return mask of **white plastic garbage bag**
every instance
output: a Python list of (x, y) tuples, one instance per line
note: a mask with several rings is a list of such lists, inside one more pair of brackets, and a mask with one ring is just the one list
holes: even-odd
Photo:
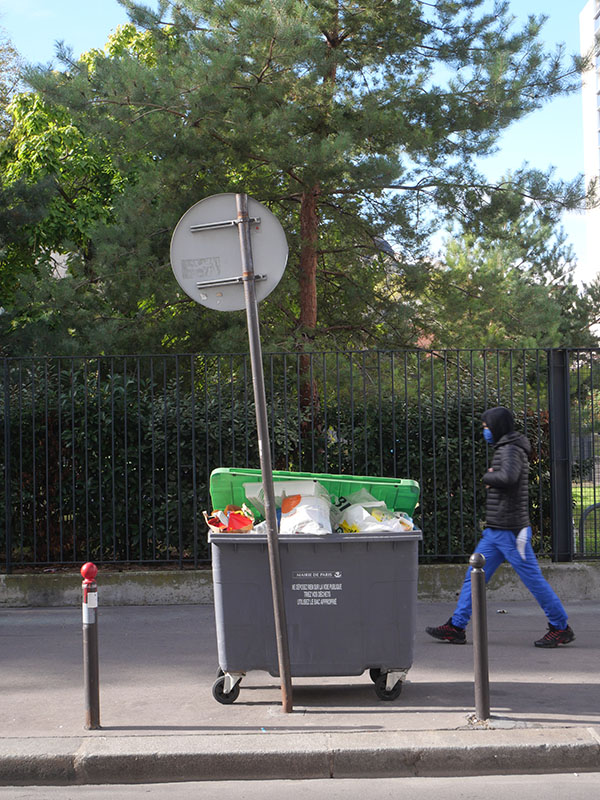
[[(282, 500), (285, 496), (300, 494), (304, 497), (313, 496), (323, 496), (329, 501), (329, 495), (321, 484), (314, 480), (305, 480), (300, 480), (274, 481), (273, 486), (276, 506), (280, 509)], [(264, 492), (264, 488), (262, 482), (249, 482), (243, 484), (244, 491), (249, 502), (264, 516), (265, 509)]]
[(322, 535), (332, 533), (331, 518), (331, 511), (332, 507), (328, 496), (307, 496), (299, 494), (283, 497), (281, 507), (281, 516), (279, 530), (280, 534), (286, 534), (301, 533)]
[(345, 498), (338, 498), (336, 504), (334, 526), (335, 531), (342, 533), (365, 532), (404, 532), (413, 530), (413, 520), (403, 512), (396, 512), (388, 509), (385, 502), (378, 500), (363, 488)]
[[(280, 513), (279, 530), (280, 534), (304, 533), (321, 535), (333, 533), (331, 519), (332, 506), (329, 495), (325, 488), (315, 480), (292, 480), (288, 481), (274, 481), (275, 502)], [(245, 483), (244, 488), (248, 501), (264, 514), (264, 489), (262, 483)]]

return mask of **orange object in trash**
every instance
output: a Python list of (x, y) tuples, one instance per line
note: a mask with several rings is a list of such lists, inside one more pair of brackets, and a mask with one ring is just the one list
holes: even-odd
[(288, 513), (294, 509), (300, 502), (302, 498), (301, 494), (295, 495), (287, 496), (282, 499), (281, 510), (282, 514)]
[(238, 506), (228, 505), (225, 510), (213, 510), (210, 517), (205, 510), (203, 514), (209, 529), (216, 533), (233, 532), (237, 533), (251, 531), (254, 525), (254, 518), (251, 513), (245, 506), (241, 508)]

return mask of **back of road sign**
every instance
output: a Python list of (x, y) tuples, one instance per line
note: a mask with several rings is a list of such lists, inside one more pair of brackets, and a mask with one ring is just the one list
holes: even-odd
[[(182, 289), (195, 301), (209, 308), (220, 311), (243, 310), (245, 306), (235, 193), (224, 193), (205, 198), (188, 209), (177, 224), (171, 240), (171, 265), (176, 279)], [(288, 253), (288, 247), (284, 231), (279, 221), (266, 206), (249, 197), (248, 209), (257, 301), (264, 299), (278, 284), (285, 270)]]

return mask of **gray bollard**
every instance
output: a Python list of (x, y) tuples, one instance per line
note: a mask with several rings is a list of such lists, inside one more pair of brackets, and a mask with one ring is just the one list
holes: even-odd
[(473, 553), (468, 561), (472, 568), (471, 577), (472, 609), (474, 664), (474, 679), (476, 718), (480, 720), (488, 720), (490, 715), (489, 678), (487, 623), (486, 591), (484, 567), (486, 559), (481, 553)]
[(93, 563), (89, 562), (82, 566), (80, 571), (84, 580), (82, 584), (83, 592), (82, 604), (84, 688), (86, 717), (84, 728), (88, 730), (100, 729), (99, 690), (98, 648), (97, 615), (98, 597), (95, 579), (98, 569)]

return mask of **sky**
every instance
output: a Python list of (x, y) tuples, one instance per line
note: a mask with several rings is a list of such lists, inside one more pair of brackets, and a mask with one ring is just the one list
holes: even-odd
[[(54, 61), (56, 42), (61, 40), (73, 49), (76, 56), (89, 49), (103, 46), (111, 32), (119, 25), (127, 21), (126, 13), (116, 0), (0, 0), (0, 23), (15, 48), (27, 62), (47, 64)], [(556, 178), (571, 179), (584, 171), (581, 98), (578, 92), (567, 97), (558, 98), (509, 128), (502, 137), (499, 153), (485, 160), (482, 165), (490, 179), (495, 179), (527, 162), (531, 167), (543, 169), (554, 166)], [(562, 42), (568, 53), (579, 53), (579, 14), (587, 0), (510, 0), (511, 11), (520, 20), (525, 20), (529, 14), (546, 15), (548, 19), (543, 30), (543, 39), (551, 51)], [(580, 264), (575, 278), (589, 282), (593, 277), (586, 263), (585, 222), (583, 214), (571, 213), (564, 216), (563, 225)], [(151, 0), (146, 0), (147, 5), (155, 5)]]

